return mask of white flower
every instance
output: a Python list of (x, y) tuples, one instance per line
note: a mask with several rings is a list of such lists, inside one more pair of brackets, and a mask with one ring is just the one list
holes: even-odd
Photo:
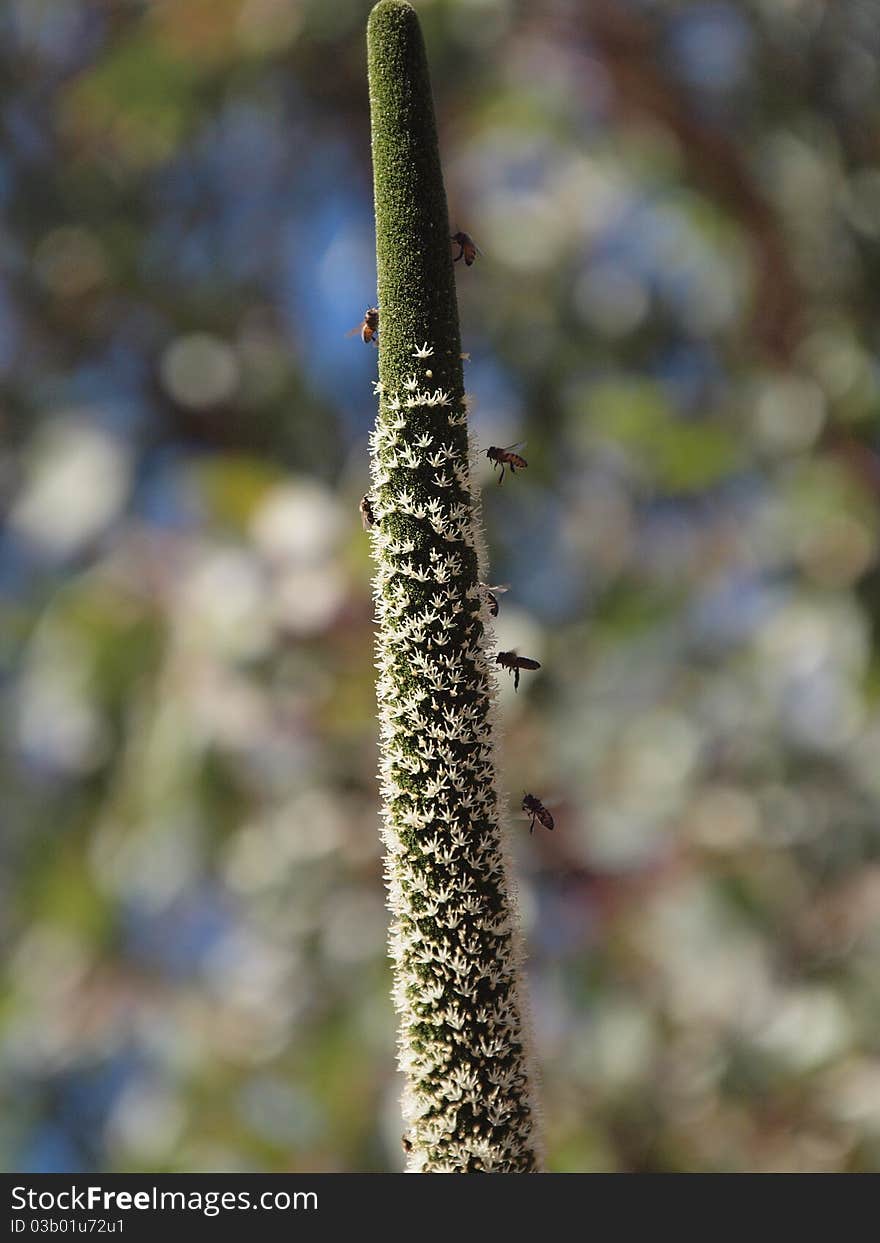
[[(481, 582), (491, 582), (479, 534), (479, 502), (471, 481), (472, 460), (453, 428), (466, 424), (466, 412), (456, 393), (431, 385), (435, 378), (427, 368), (419, 375), (398, 376), (381, 395), (380, 417), (371, 439), (373, 491), (384, 515), (397, 514), (407, 520), (399, 531), (374, 531), (371, 545), (377, 564), (373, 593), (380, 638), (376, 659), (381, 746), (378, 767), (383, 800), (389, 907), (393, 914), (389, 940), (395, 963), (394, 995), (401, 1021), (400, 1066), (408, 1079), (404, 1099), (411, 1168), (516, 1172), (536, 1167), (531, 1105), (524, 1090), (527, 1068), (515, 967), (519, 950), (508, 907), (487, 910), (482, 883), (504, 892), (505, 866), (498, 833), (504, 804), (496, 785), (492, 732), (497, 666), (487, 653), (486, 636), (460, 627), (485, 611), (485, 587), (460, 581), (474, 546), (479, 550)], [(427, 343), (412, 346), (414, 360), (428, 360), (436, 350)]]

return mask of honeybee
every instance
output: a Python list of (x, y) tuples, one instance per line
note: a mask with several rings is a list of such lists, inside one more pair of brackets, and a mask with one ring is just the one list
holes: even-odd
[(554, 827), (554, 820), (552, 815), (537, 797), (529, 793), (525, 793), (522, 802), (522, 810), (531, 816), (529, 833), (532, 834), (536, 820), (548, 830), (552, 831)]
[(463, 257), (467, 266), (471, 266), (478, 254), (482, 253), (472, 238), (467, 232), (459, 231), (452, 235), (450, 239), (452, 243), (458, 245), (459, 249), (459, 254), (455, 256), (453, 261), (456, 262)]
[(370, 307), (365, 310), (363, 321), (348, 332), (345, 336), (352, 336), (359, 333), (364, 343), (372, 342), (377, 345), (377, 336), (379, 325), (379, 311), (377, 307)]
[(361, 499), (359, 506), (363, 528), (366, 531), (375, 524), (375, 517), (370, 496), (366, 493)]
[(510, 470), (511, 474), (515, 474), (516, 469), (525, 469), (528, 464), (526, 460), (518, 454), (510, 452), (511, 450), (521, 446), (525, 442), (520, 442), (502, 449), (496, 446), (490, 446), (486, 452), (486, 456), (496, 465), (501, 465), (501, 472), (498, 481), (500, 485), (503, 481), (505, 466)]
[(490, 615), (494, 618), (498, 616), (499, 607), (497, 598), (497, 594), (506, 593), (510, 588), (506, 585), (494, 585), (490, 586), (482, 584), (481, 585), (487, 596), (489, 602), (488, 606)]
[(520, 669), (536, 670), (541, 667), (539, 662), (529, 658), (518, 656), (514, 650), (497, 653), (495, 659), (498, 664), (514, 674), (514, 690), (518, 690), (520, 674)]

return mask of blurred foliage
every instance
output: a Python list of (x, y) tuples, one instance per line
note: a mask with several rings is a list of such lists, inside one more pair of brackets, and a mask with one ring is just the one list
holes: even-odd
[[(538, 656), (543, 670), (516, 697), (503, 679), (504, 761), (514, 808), (528, 787), (554, 809), (556, 832), (531, 836), (513, 819), (552, 1170), (876, 1170), (880, 1165), (880, 581), (878, 547), (880, 360), (880, 8), (876, 0), (620, 1), (423, 0), (453, 222), (475, 234), (484, 256), (458, 278), (476, 433), (484, 445), (526, 440), (529, 469), (497, 489), (483, 463), (492, 582), (505, 582), (498, 641)], [(2, 1051), (4, 1165), (27, 1170), (382, 1170), (401, 1166), (377, 803), (369, 563), (356, 505), (365, 485), (375, 352), (344, 336), (375, 297), (362, 4), (282, 0), (10, 0), (0, 11), (0, 355), (4, 752)]]

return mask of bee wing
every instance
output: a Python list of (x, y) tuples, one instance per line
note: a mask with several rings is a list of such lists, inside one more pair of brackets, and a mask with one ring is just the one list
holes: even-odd
[[(555, 821), (545, 805), (541, 810), (530, 811), (522, 810), (514, 818), (518, 820), (531, 820), (533, 817), (546, 828), (552, 830), (555, 826)], [(544, 816), (549, 817), (550, 824), (545, 823)]]
[(347, 332), (345, 333), (345, 337), (350, 337), (362, 332), (365, 322), (363, 321)]
[(519, 448), (526, 447), (528, 442), (517, 442), (508, 446), (504, 447), (503, 451), (507, 452), (511, 450)]
[(510, 590), (509, 584), (493, 585), (487, 585), (483, 584), (484, 590), (496, 594), (503, 594)]
[(565, 802), (565, 794), (556, 786), (552, 786), (549, 790), (545, 789), (543, 794), (536, 796), (545, 808), (552, 813), (558, 812)]
[(530, 658), (518, 657), (517, 658), (518, 663), (521, 668), (530, 669), (538, 669), (541, 667), (540, 663)]

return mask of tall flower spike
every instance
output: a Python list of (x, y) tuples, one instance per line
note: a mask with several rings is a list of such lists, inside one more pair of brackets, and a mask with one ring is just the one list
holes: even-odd
[[(379, 349), (380, 401), (371, 462), (377, 521), (370, 531), (376, 565), (377, 655), (384, 831), (401, 1067), (406, 1079), (404, 1098), (408, 1167), (411, 1172), (535, 1172), (540, 1166), (523, 1001), (517, 982), (521, 953), (515, 906), (509, 880), (493, 747), (494, 674), (487, 658), (480, 570), (484, 571), (478, 497), (472, 491), (458, 319), (448, 220), (425, 53), (416, 13), (404, 0), (380, 0), (369, 17), (368, 48), (381, 334)], [(414, 356), (431, 357), (432, 389), (412, 372)]]

